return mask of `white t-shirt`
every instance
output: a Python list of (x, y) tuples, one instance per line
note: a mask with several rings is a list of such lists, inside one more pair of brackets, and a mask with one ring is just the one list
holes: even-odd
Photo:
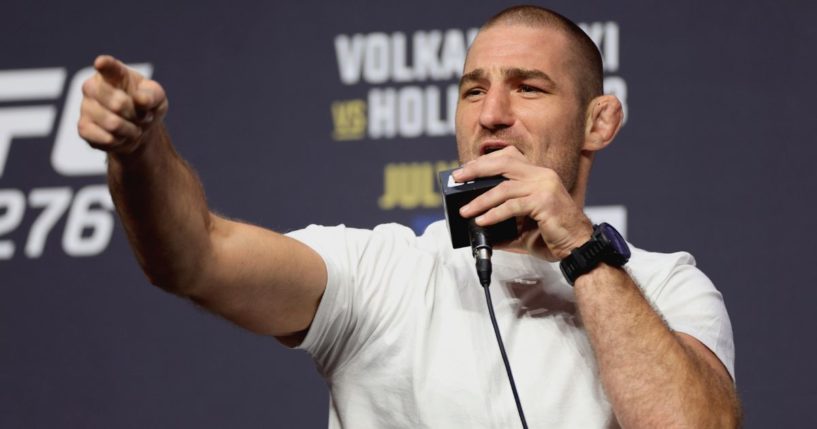
[[(484, 292), (477, 279), (470, 248), (452, 250), (445, 223), (437, 221), (419, 238), (408, 228), (394, 224), (381, 225), (372, 230), (313, 226), (288, 234), (315, 249), (327, 264), (328, 283), (311, 327), (300, 347), (311, 354), (330, 388), (330, 428), (504, 428), (520, 426), (518, 415), (488, 314)], [(531, 428), (596, 428), (619, 427), (598, 378), (596, 360), (577, 313), (573, 290), (564, 280), (557, 265), (526, 255), (498, 251), (493, 255), (492, 300), (527, 420)], [(632, 248), (632, 257), (626, 268), (672, 329), (692, 335), (712, 350), (734, 376), (734, 350), (730, 323), (721, 295), (687, 253), (659, 254)]]

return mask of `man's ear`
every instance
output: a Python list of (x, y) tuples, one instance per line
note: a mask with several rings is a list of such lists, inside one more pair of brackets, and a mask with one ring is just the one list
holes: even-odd
[(617, 97), (610, 95), (603, 95), (593, 99), (588, 105), (586, 119), (584, 144), (582, 150), (594, 152), (602, 149), (608, 145), (614, 138), (617, 134), (623, 122), (623, 112), (621, 104)]

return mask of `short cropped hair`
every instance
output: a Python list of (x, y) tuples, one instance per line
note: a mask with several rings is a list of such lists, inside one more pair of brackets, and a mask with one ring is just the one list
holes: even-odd
[(603, 80), (602, 59), (598, 48), (586, 33), (577, 25), (569, 19), (549, 9), (531, 5), (521, 5), (508, 8), (500, 12), (491, 18), (482, 26), (482, 30), (501, 24), (512, 25), (522, 25), (532, 27), (545, 27), (554, 28), (565, 33), (572, 42), (571, 50), (577, 62), (576, 78), (579, 90), (579, 100), (582, 105), (586, 105), (594, 98), (603, 94)]

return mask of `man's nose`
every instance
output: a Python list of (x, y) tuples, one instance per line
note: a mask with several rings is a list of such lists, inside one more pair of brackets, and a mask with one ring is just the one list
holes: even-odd
[(486, 93), (482, 106), (480, 114), (480, 123), (482, 127), (489, 129), (497, 129), (506, 128), (512, 126), (515, 119), (512, 110), (510, 94), (498, 88), (493, 88)]

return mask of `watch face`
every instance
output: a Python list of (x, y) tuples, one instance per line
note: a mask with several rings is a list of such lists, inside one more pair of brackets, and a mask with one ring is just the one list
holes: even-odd
[(626, 242), (616, 229), (606, 223), (599, 224), (599, 226), (602, 231), (603, 236), (609, 240), (614, 254), (620, 255), (624, 260), (625, 262), (630, 258), (631, 254), (629, 247)]

